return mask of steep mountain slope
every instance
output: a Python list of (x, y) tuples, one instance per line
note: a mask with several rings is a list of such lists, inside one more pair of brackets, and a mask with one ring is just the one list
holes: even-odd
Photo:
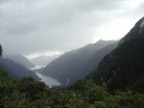
[(96, 70), (100, 61), (102, 60), (104, 56), (108, 54), (117, 47), (118, 42), (116, 42), (114, 43), (109, 45), (95, 52), (93, 56), (87, 61), (79, 71), (81, 74), (80, 73), (78, 77), (78, 75), (74, 77), (77, 79), (82, 78), (84, 78), (85, 76), (89, 76), (88, 75)]
[(35, 67), (33, 63), (32, 63), (25, 57), (19, 54), (10, 54), (12, 55), (8, 54), (7, 55), (3, 55), (4, 58), (7, 58), (13, 60), (15, 62), (20, 64), (24, 66), (28, 69)]
[[(101, 40), (94, 44), (90, 44), (82, 48), (68, 52), (63, 55), (49, 64), (43, 71), (42, 74), (58, 79), (60, 82), (67, 85), (68, 84), (70, 84), (77, 80), (82, 78), (86, 76), (85, 75), (89, 74), (90, 71), (84, 73), (79, 71), (84, 67), (86, 63), (87, 65), (90, 58), (91, 59), (96, 52), (101, 49), (115, 42), (113, 41), (105, 41)], [(109, 53), (109, 52), (113, 50), (111, 49), (106, 53), (101, 54), (104, 56)], [(81, 76), (82, 74), (82, 77), (78, 77), (76, 76)], [(99, 62), (98, 60), (97, 63)], [(97, 57), (98, 59), (98, 56)]]
[(24, 77), (31, 76), (35, 79), (38, 80), (40, 80), (38, 76), (32, 71), (29, 70), (24, 66), (13, 61), (9, 59), (6, 59), (0, 58), (0, 69), (4, 69), (4, 70), (8, 71), (9, 75), (13, 77), (20, 78)]
[(96, 72), (92, 74), (93, 79), (97, 82), (100, 82), (100, 80), (105, 81), (110, 90), (123, 89), (128, 89), (128, 88), (141, 91), (144, 91), (144, 50), (144, 18), (143, 18), (141, 19), (140, 19), (126, 36), (119, 42), (119, 46), (116, 49), (106, 56), (104, 58), (100, 63)]

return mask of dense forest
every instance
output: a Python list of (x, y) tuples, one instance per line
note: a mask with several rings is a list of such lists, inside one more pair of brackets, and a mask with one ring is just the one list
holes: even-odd
[(36, 81), (31, 77), (24, 78), (17, 80), (19, 79), (10, 78), (5, 71), (1, 70), (0, 71), (0, 108), (142, 108), (144, 105), (144, 94), (135, 92), (129, 90), (125, 91), (118, 91), (118, 90), (113, 93), (112, 93), (108, 91), (106, 86), (105, 85), (101, 86), (96, 85), (91, 79), (86, 79), (78, 81), (76, 84), (69, 88), (62, 89), (50, 88), (43, 83), (41, 82)]

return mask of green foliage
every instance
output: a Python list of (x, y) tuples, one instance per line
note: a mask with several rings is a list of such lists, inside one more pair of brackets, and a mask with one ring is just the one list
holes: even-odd
[(90, 79), (83, 79), (85, 80), (81, 80), (76, 83), (73, 88), (75, 89), (73, 90), (80, 91), (81, 91), (81, 95), (88, 101), (90, 102), (88, 103), (94, 103), (94, 102), (99, 100), (103, 100), (106, 95), (107, 97), (108, 93), (106, 92), (106, 88), (102, 87), (99, 86), (94, 83), (95, 82)]
[(81, 94), (73, 92), (69, 95), (68, 103), (66, 105), (67, 108), (88, 108), (89, 104), (83, 96), (81, 96)]
[(17, 86), (17, 90), (22, 93), (25, 94), (29, 99), (30, 97), (30, 101), (31, 100), (39, 99), (41, 95), (41, 92), (43, 92), (45, 88), (45, 84), (41, 82), (34, 81), (34, 79), (30, 77), (28, 78), (23, 78), (18, 82)]
[(26, 108), (23, 106), (27, 106), (27, 108), (30, 108), (31, 107), (29, 102), (25, 97), (25, 96), (18, 91), (16, 89), (17, 83), (18, 81), (14, 79), (12, 79), (8, 77), (6, 72), (2, 70), (0, 70), (0, 108)]
[(0, 78), (1, 80), (5, 78), (7, 78), (8, 75), (6, 71), (5, 73), (5, 71), (0, 69)]
[(0, 45), (0, 56), (2, 56), (3, 50), (1, 44)]
[(125, 92), (119, 91), (118, 91), (113, 94), (111, 94), (108, 92), (106, 87), (99, 86), (94, 83), (91, 79), (86, 79), (78, 81), (76, 84), (69, 89), (64, 89), (48, 88), (44, 83), (36, 81), (32, 78), (31, 77), (25, 78), (19, 79), (21, 80), (15, 79), (13, 79), (8, 77), (6, 72), (1, 70), (0, 71), (0, 108), (142, 108), (144, 105), (144, 101), (143, 103), (144, 98), (144, 94), (142, 94), (130, 91)]
[(114, 91), (118, 89), (121, 90), (125, 90), (129, 89), (143, 92), (144, 91), (144, 87), (142, 86), (144, 83), (144, 45), (144, 39), (138, 36), (136, 36), (138, 37), (130, 40), (132, 41), (130, 41), (125, 42), (119, 46), (109, 54), (100, 62), (98, 70), (93, 74), (95, 74), (93, 79), (97, 81), (96, 82), (101, 81), (102, 78), (107, 84), (108, 88), (110, 91)]
[(111, 95), (105, 98), (103, 101), (98, 101), (100, 102), (95, 103), (95, 107), (96, 106), (99, 108), (142, 108), (144, 104), (143, 100), (144, 98), (144, 94), (135, 93), (131, 91), (124, 92), (118, 91), (115, 95)]

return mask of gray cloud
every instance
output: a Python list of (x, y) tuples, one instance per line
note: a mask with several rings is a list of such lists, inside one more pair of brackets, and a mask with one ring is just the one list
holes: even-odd
[(0, 35), (0, 42), (3, 46), (6, 51), (10, 51), (24, 53), (29, 53), (43, 51), (52, 51), (54, 50), (64, 52), (75, 48), (80, 47), (88, 43), (96, 41), (93, 39), (100, 39), (101, 37), (95, 35), (95, 32), (99, 31), (99, 27), (106, 25), (114, 20), (118, 18), (131, 18), (135, 21), (142, 16), (144, 8), (141, 5), (134, 9), (123, 5), (127, 1), (132, 1), (130, 0), (0, 0), (0, 30), (1, 28)]

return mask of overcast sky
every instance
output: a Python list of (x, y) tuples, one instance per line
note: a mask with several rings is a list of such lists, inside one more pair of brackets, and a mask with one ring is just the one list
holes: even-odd
[(86, 45), (86, 44), (95, 42), (100, 39), (113, 40), (111, 39), (117, 40), (124, 36), (134, 25), (140, 18), (144, 16), (144, 0), (0, 0), (0, 42), (3, 47), (5, 52), (11, 51), (33, 56), (42, 55), (51, 55), (57, 53), (61, 53)]

